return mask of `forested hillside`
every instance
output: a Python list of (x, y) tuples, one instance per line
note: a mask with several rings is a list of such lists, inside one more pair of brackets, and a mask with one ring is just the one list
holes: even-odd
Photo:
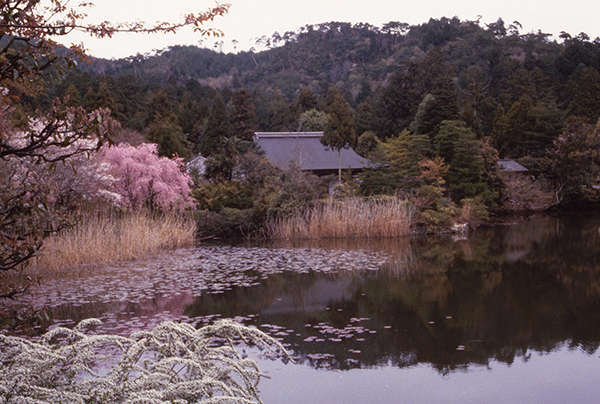
[[(85, 74), (73, 74), (53, 91), (52, 95), (69, 90), (89, 106), (109, 105), (123, 122), (137, 129), (145, 128), (153, 111), (147, 109), (162, 88), (172, 107), (178, 110), (179, 120), (190, 127), (189, 115), (201, 120), (207, 118), (217, 90), (228, 104), (237, 90), (247, 89), (249, 108), (256, 110), (256, 129), (266, 130), (297, 129), (298, 102), (312, 102), (324, 95), (330, 82), (335, 84), (358, 113), (359, 131), (372, 128), (381, 138), (396, 134), (410, 123), (426, 94), (446, 89), (457, 102), (459, 114), (480, 134), (491, 134), (494, 120), (501, 114), (529, 115), (529, 122), (517, 122), (528, 132), (536, 132), (541, 141), (553, 136), (560, 127), (564, 114), (585, 115), (593, 122), (598, 99), (594, 92), (600, 84), (600, 40), (592, 41), (583, 33), (572, 37), (565, 33), (560, 44), (550, 40), (546, 33), (521, 34), (517, 22), (507, 27), (502, 21), (483, 27), (476, 22), (442, 18), (415, 27), (400, 23), (389, 23), (380, 28), (366, 24), (326, 23), (263, 39), (263, 43), (272, 48), (258, 53), (225, 54), (194, 47), (174, 47), (148, 57), (139, 56), (113, 61), (93, 59)], [(515, 151), (506, 139), (499, 139), (502, 152), (518, 155), (528, 152), (534, 145), (520, 145)], [(537, 126), (533, 123), (549, 115), (556, 119)], [(376, 117), (367, 116), (365, 100)], [(184, 133), (190, 133), (192, 128), (186, 127)]]
[[(243, 153), (254, 131), (325, 130), (336, 109), (351, 108), (349, 143), (365, 155), (382, 160), (395, 171), (379, 179), (380, 172), (363, 186), (363, 193), (388, 193), (426, 183), (420, 162), (440, 159), (438, 167), (453, 200), (483, 195), (488, 205), (499, 196), (489, 171), (498, 157), (519, 159), (535, 174), (543, 174), (564, 191), (575, 184), (575, 194), (581, 195), (581, 181), (590, 187), (595, 178), (594, 170), (578, 167), (579, 172), (589, 172), (584, 180), (571, 178), (564, 173), (572, 169), (568, 148), (579, 147), (588, 153), (584, 159), (596, 161), (595, 140), (587, 135), (577, 139), (558, 135), (572, 131), (591, 131), (598, 118), (600, 109), (600, 39), (591, 40), (585, 33), (571, 35), (562, 32), (558, 41), (543, 33), (522, 33), (518, 21), (508, 25), (501, 21), (483, 26), (479, 22), (444, 18), (413, 26), (392, 21), (382, 27), (335, 22), (303, 27), (297, 31), (263, 37), (260, 45), (268, 50), (227, 54), (194, 47), (173, 47), (152, 56), (136, 56), (121, 60), (93, 59), (49, 86), (47, 92), (30, 102), (32, 106), (48, 105), (55, 96), (68, 95), (71, 103), (89, 108), (108, 107), (124, 126), (142, 134), (146, 139), (159, 144), (160, 154), (190, 156), (199, 152), (212, 158), (216, 178), (230, 178), (232, 163), (230, 156)], [(404, 162), (396, 167), (389, 162), (395, 159)], [(327, 99), (338, 99), (334, 106)]]

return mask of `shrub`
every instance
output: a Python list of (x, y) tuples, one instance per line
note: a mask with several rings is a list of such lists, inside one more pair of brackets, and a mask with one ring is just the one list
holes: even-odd
[(321, 181), (317, 176), (307, 173), (301, 171), (298, 167), (293, 166), (288, 169), (280, 173), (279, 177), (276, 179), (274, 196), (269, 200), (268, 217), (272, 218), (292, 215), (300, 209), (310, 206), (314, 200), (316, 200), (322, 192)]
[(239, 181), (228, 181), (217, 183), (208, 183), (198, 186), (194, 189), (192, 194), (198, 204), (198, 208), (218, 212), (224, 208), (247, 209), (253, 207), (253, 190), (250, 186)]
[(198, 230), (201, 236), (210, 237), (216, 236), (219, 237), (233, 238), (242, 236), (246, 236), (258, 230), (263, 223), (262, 215), (255, 209), (245, 209), (225, 208), (218, 212), (204, 210), (196, 212), (196, 218), (198, 226)]
[(459, 219), (460, 222), (469, 224), (472, 229), (477, 227), (489, 219), (489, 213), (487, 208), (485, 204), (482, 199), (478, 198), (468, 198), (462, 200), (461, 203), (462, 204)]
[(137, 332), (128, 337), (113, 335), (88, 335), (84, 331), (101, 321), (93, 319), (81, 321), (73, 330), (59, 327), (48, 332), (37, 342), (0, 334), (0, 398), (5, 402), (67, 402), (72, 403), (159, 402), (236, 402), (259, 403), (258, 386), (262, 375), (255, 361), (243, 358), (234, 347), (234, 343), (240, 340), (285, 357), (290, 358), (281, 344), (256, 328), (248, 328), (227, 320), (195, 330), (191, 325), (165, 322), (148, 331)]

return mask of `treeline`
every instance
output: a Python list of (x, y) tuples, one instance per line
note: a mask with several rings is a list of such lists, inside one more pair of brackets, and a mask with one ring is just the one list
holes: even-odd
[[(57, 95), (70, 94), (75, 102), (89, 108), (107, 105), (122, 123), (143, 132), (156, 117), (170, 115), (193, 144), (199, 138), (220, 95), (225, 106), (226, 120), (257, 130), (297, 130), (300, 113), (313, 108), (322, 109), (329, 84), (334, 84), (354, 110), (357, 134), (372, 129), (381, 140), (396, 135), (413, 123), (418, 110), (424, 118), (418, 132), (429, 133), (441, 120), (460, 118), (480, 136), (491, 136), (501, 155), (516, 158), (528, 155), (538, 156), (560, 132), (568, 115), (578, 115), (595, 124), (600, 104), (600, 40), (592, 41), (583, 33), (575, 37), (562, 33), (562, 43), (550, 41), (548, 33), (520, 34), (517, 22), (508, 27), (501, 21), (482, 27), (477, 22), (443, 18), (416, 26), (390, 22), (381, 28), (365, 24), (331, 23), (303, 27), (298, 32), (264, 38), (262, 42), (274, 48), (258, 53), (223, 54), (192, 47), (174, 47), (155, 56), (131, 58), (117, 61), (94, 60), (87, 73), (75, 72), (49, 91), (45, 103)], [(234, 80), (218, 83), (219, 77), (230, 72)], [(97, 77), (98, 70), (107, 73)]]
[[(536, 175), (543, 175), (557, 188), (558, 202), (592, 197), (580, 187), (590, 188), (596, 177), (597, 157), (589, 154), (597, 146), (594, 127), (600, 112), (600, 39), (591, 40), (584, 32), (575, 36), (562, 32), (558, 43), (542, 32), (523, 34), (517, 21), (507, 27), (502, 20), (483, 26), (478, 22), (444, 18), (413, 26), (393, 21), (380, 28), (367, 24), (329, 23), (304, 27), (299, 30), (260, 39), (269, 50), (228, 55), (194, 47), (174, 47), (150, 57), (138, 56), (118, 61), (92, 60), (92, 65), (69, 73), (65, 79), (49, 86), (47, 92), (30, 101), (33, 106), (48, 105), (54, 97), (66, 95), (72, 104), (87, 108), (108, 107), (122, 124), (144, 135), (144, 139), (157, 143), (161, 154), (189, 157), (198, 153), (211, 158), (210, 175), (214, 181), (231, 181), (235, 162), (231, 157), (252, 150), (251, 138), (254, 131), (330, 130), (332, 114), (347, 109), (345, 127), (350, 127), (348, 143), (383, 167), (365, 173), (359, 191), (364, 194), (423, 192), (422, 199), (439, 201), (428, 206), (438, 212), (440, 195), (455, 202), (475, 198), (491, 208), (498, 203), (503, 187), (494, 173), (497, 157), (518, 159)], [(566, 146), (581, 148), (590, 164), (583, 179), (569, 176), (573, 161), (557, 162), (562, 153), (568, 157)], [(586, 134), (573, 135), (574, 128)]]

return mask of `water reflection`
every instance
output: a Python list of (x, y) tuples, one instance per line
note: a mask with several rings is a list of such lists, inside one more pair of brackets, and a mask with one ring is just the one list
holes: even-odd
[(356, 271), (332, 275), (313, 273), (302, 275), (286, 273), (270, 277), (255, 288), (237, 288), (221, 296), (202, 296), (186, 309), (186, 314), (191, 317), (217, 312), (227, 317), (247, 313), (256, 313), (260, 316), (253, 323), (279, 335), (294, 351), (300, 360), (315, 365), (342, 369), (377, 366), (390, 363), (402, 367), (428, 362), (443, 374), (473, 364), (487, 365), (492, 360), (512, 364), (518, 356), (527, 361), (533, 351), (550, 352), (563, 342), (572, 347), (577, 346), (591, 354), (597, 350), (600, 339), (600, 260), (598, 221), (573, 217), (561, 220), (544, 217), (513, 226), (481, 230), (466, 241), (447, 238), (374, 242), (342, 241), (294, 245), (303, 248), (375, 249), (387, 253), (391, 260), (379, 273)]
[[(189, 251), (185, 266), (175, 264), (181, 257), (156, 265), (157, 270), (148, 275), (138, 269), (130, 292), (113, 293), (120, 298), (108, 299), (102, 289), (80, 280), (81, 301), (74, 304), (72, 295), (66, 303), (48, 306), (49, 319), (45, 325), (70, 324), (91, 316), (105, 319), (107, 331), (125, 333), (135, 329), (146, 328), (161, 320), (174, 319), (202, 324), (220, 317), (231, 317), (266, 330), (290, 347), (299, 362), (314, 368), (352, 369), (389, 366), (404, 368), (418, 364), (429, 364), (443, 375), (475, 365), (486, 366), (498, 362), (510, 365), (518, 358), (527, 362), (534, 351), (542, 353), (577, 347), (588, 354), (596, 353), (600, 340), (600, 218), (568, 217), (564, 218), (538, 217), (522, 223), (479, 230), (466, 240), (445, 237), (375, 241), (326, 241), (275, 245), (243, 248), (213, 247)], [(226, 269), (225, 260), (244, 266), (243, 270)], [(51, 294), (56, 295), (67, 286), (63, 280)], [(135, 285), (153, 285), (143, 291), (135, 291)], [(218, 254), (220, 261), (212, 266), (210, 259)], [(380, 270), (372, 270), (375, 262)]]

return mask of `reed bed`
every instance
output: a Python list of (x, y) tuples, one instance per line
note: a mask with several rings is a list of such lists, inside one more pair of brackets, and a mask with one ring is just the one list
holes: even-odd
[(155, 214), (142, 210), (127, 213), (111, 212), (98, 212), (85, 214), (75, 226), (45, 240), (44, 245), (39, 256), (32, 265), (33, 271), (57, 271), (85, 266), (95, 267), (109, 265), (121, 261), (135, 260), (156, 254), (164, 250), (178, 248), (192, 245), (195, 241), (196, 229), (196, 224), (193, 219), (174, 214)]
[(313, 239), (358, 238), (387, 238), (404, 236), (410, 233), (412, 221), (414, 216), (414, 207), (408, 201), (395, 198), (350, 198), (342, 200), (335, 200), (331, 199), (318, 203), (314, 206), (301, 211), (289, 217), (282, 217), (271, 220), (267, 223), (267, 233), (272, 239), (287, 240)]

